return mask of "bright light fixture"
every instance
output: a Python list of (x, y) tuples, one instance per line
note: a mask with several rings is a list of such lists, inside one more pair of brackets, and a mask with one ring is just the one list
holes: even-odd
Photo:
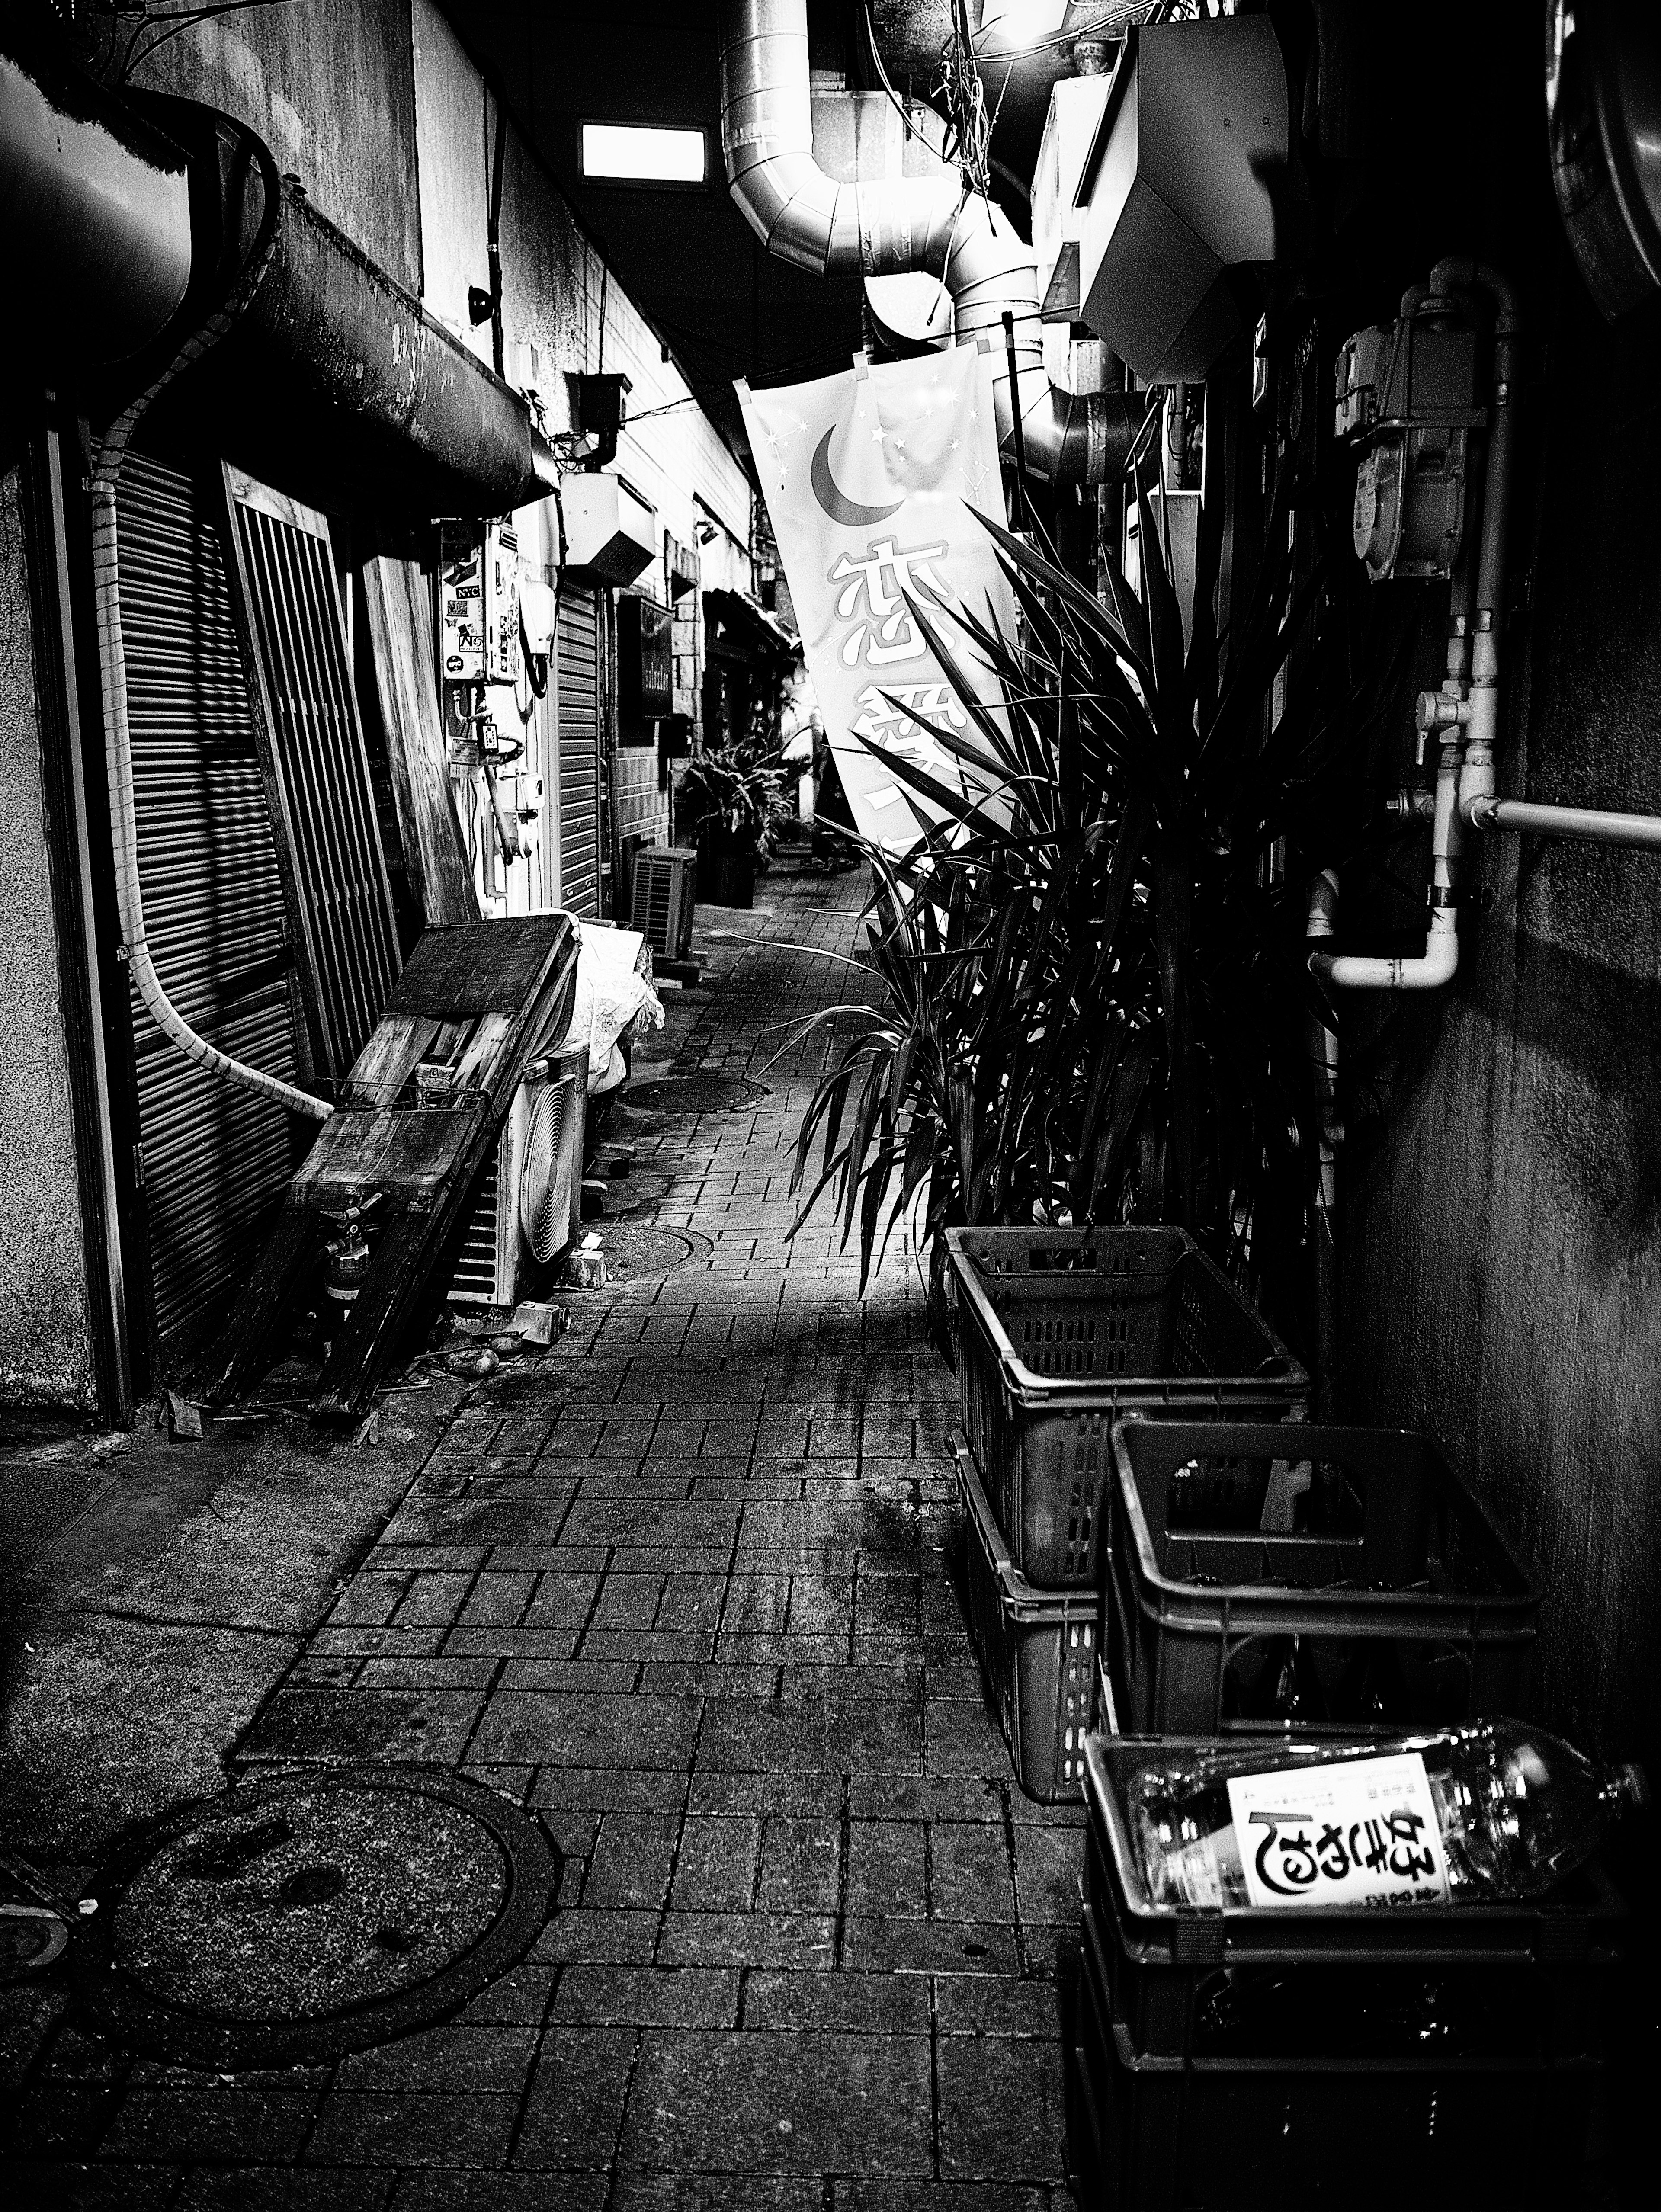
[(1060, 31), (1066, 15), (1066, 0), (986, 0), (982, 11), (980, 36), (976, 41), (977, 51), (990, 57), (1028, 49)]
[(582, 174), (590, 179), (637, 182), (703, 184), (707, 172), (706, 137), (700, 129), (583, 122), (581, 128)]

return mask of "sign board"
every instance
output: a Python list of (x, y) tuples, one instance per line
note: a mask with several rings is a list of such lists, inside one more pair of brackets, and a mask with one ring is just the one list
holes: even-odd
[(923, 725), (970, 733), (970, 720), (907, 605), (907, 596), (939, 620), (939, 633), (982, 700), (1001, 708), (1000, 688), (948, 611), (962, 605), (1013, 638), (1016, 605), (989, 536), (970, 507), (1001, 520), (1004, 514), (990, 356), (964, 347), (763, 392), (737, 386), (815, 690), (856, 825), (871, 840), (899, 852), (910, 847), (935, 810), (879, 757), (906, 760), (973, 800), (983, 789)]

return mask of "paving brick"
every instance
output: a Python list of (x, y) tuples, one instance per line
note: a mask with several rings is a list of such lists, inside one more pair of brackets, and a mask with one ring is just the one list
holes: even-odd
[(527, 2100), (513, 2164), (520, 2168), (603, 2171), (611, 2164), (640, 2039), (632, 2028), (586, 2026), (549, 2029)]
[(840, 1818), (813, 1820), (780, 1814), (768, 1817), (764, 1829), (757, 1905), (762, 1912), (834, 1912), (837, 1905), (842, 1842)]
[(465, 1623), (488, 1626), (513, 1626), (518, 1623), (526, 1612), (536, 1584), (535, 1575), (524, 1571), (510, 1573), (490, 1571), (479, 1576), (469, 1591), (458, 1617)]
[(760, 1844), (760, 1821), (753, 1818), (703, 1817), (689, 1812), (681, 1829), (672, 1896), (672, 1904), (680, 1911), (739, 1911), (747, 1910), (752, 1902)]
[(398, 1626), (447, 1626), (455, 1619), (471, 1586), (472, 1577), (460, 1574), (418, 1572), (412, 1577), (406, 1592), (393, 1614), (392, 1625)]
[(1021, 1921), (1028, 1925), (1048, 1924), (1077, 1928), (1080, 1908), (1080, 1887), (1084, 1860), (1084, 1838), (1076, 1829), (1024, 1826), (1015, 1829), (1015, 1876), (1017, 1898)]
[(689, 2171), (816, 2175), (828, 2170), (880, 2175), (928, 2174), (932, 2168), (930, 2057), (928, 2039), (824, 2034), (712, 2033), (672, 2036), (650, 2031), (644, 2037), (621, 2149), (622, 2164), (642, 2168), (659, 2162), (664, 2141), (673, 2140), (677, 2161)]
[(538, 1936), (531, 1954), (535, 1961), (643, 1965), (652, 1960), (660, 1929), (661, 1917), (656, 1911), (595, 1909), (576, 1906), (559, 1909)]
[(495, 2094), (441, 2094), (338, 2090), (326, 2096), (306, 2152), (307, 2163), (362, 2165), (392, 2168), (433, 2167), (492, 2170), (504, 2164), (520, 2104), (518, 2096)]
[(748, 1976), (745, 1984), (743, 2025), (747, 2028), (826, 2031), (873, 2034), (928, 2034), (930, 2022), (930, 1980), (918, 1974), (757, 1971)]
[(398, 2180), (390, 2212), (604, 2212), (607, 2199), (608, 2176), (605, 2173), (561, 2175), (557, 2196), (551, 2197), (547, 2179), (538, 2174), (437, 2172), (405, 2174)]
[(843, 1965), (847, 1971), (1015, 1976), (1020, 1966), (1013, 1928), (1003, 1923), (928, 1921), (915, 1917), (879, 1917), (849, 1914), (843, 1925)]
[(932, 1900), (934, 1913), (943, 1919), (964, 1921), (1013, 1920), (1013, 1896), (1007, 1844), (1002, 1829), (987, 1824), (934, 1823), (929, 1829)]
[(126, 2164), (103, 2167), (67, 2161), (9, 2159), (5, 2166), (4, 2182), (11, 2212), (162, 2212), (173, 2203), (181, 2176), (174, 2167)]
[(559, 1810), (668, 1810), (680, 1808), (686, 1801), (688, 1781), (684, 1771), (618, 1768), (545, 1767), (538, 1771), (528, 1798), (532, 1805)]
[(551, 2016), (555, 2024), (672, 2027), (729, 2027), (737, 2026), (740, 1978), (737, 1970), (572, 1965), (563, 1969)]
[(794, 1967), (829, 1970), (835, 1961), (835, 1916), (789, 1913), (684, 1911), (672, 1910), (664, 1918), (655, 1954), (660, 1964), (678, 1966)]
[(847, 1908), (850, 1912), (870, 1916), (923, 1916), (927, 1910), (926, 1832), (921, 1824), (861, 1820), (850, 1823), (849, 1831)]
[(825, 2190), (824, 2182), (812, 2176), (792, 2177), (648, 2172), (620, 2168), (609, 2203), (610, 2212), (824, 2212)]
[(941, 2175), (964, 2179), (1007, 2180), (1060, 2179), (1066, 2174), (1064, 2080), (1060, 2045), (1003, 2039), (942, 2039), (938, 2046), (940, 2157)]
[(1054, 2042), (1062, 2037), (1062, 2013), (1056, 1984), (1051, 1980), (1031, 1979), (1013, 1980), (993, 1975), (943, 1975), (935, 1983), (935, 2015), (940, 2034), (1024, 2037)]
[(488, 2091), (514, 2093), (524, 2085), (535, 2055), (536, 2027), (527, 2023), (499, 2021), (485, 2025), (447, 2022), (343, 2057), (334, 2080), (339, 2090), (410, 2090), (429, 2094)]
[(340, 1691), (305, 1689), (282, 1691), (264, 1711), (238, 1747), (241, 1756), (256, 1760), (386, 1760), (448, 1764), (459, 1759), (484, 1705), (481, 1697), (465, 1691)]
[(582, 1903), (593, 1907), (657, 1909), (667, 1900), (672, 1863), (681, 1822), (678, 1814), (607, 1812), (603, 1818), (583, 1887)]
[(479, 1723), (472, 1753), (478, 1758), (527, 1759), (545, 1764), (591, 1767), (609, 1764), (658, 1769), (690, 1765), (698, 1730), (699, 1708), (694, 1701), (649, 1697), (501, 1691), (492, 1698)]
[(291, 2161), (297, 2154), (319, 2106), (315, 2090), (244, 2089), (194, 2084), (189, 2087), (130, 2089), (100, 2146), (104, 2157), (150, 2162), (237, 2161), (262, 2164)]

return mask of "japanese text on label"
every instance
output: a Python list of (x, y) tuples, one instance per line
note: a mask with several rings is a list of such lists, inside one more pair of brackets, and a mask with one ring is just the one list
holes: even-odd
[(1448, 1881), (1440, 1830), (1421, 1755), (1415, 1753), (1228, 1778), (1227, 1787), (1238, 1849), (1251, 1905), (1261, 1907), (1322, 1907), (1446, 1899)]

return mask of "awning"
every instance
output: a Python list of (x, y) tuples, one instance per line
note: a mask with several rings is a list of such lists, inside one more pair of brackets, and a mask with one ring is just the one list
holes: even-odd
[(788, 661), (800, 654), (800, 640), (750, 596), (723, 588), (705, 592), (706, 629), (705, 653), (707, 659), (735, 658), (752, 661)]

